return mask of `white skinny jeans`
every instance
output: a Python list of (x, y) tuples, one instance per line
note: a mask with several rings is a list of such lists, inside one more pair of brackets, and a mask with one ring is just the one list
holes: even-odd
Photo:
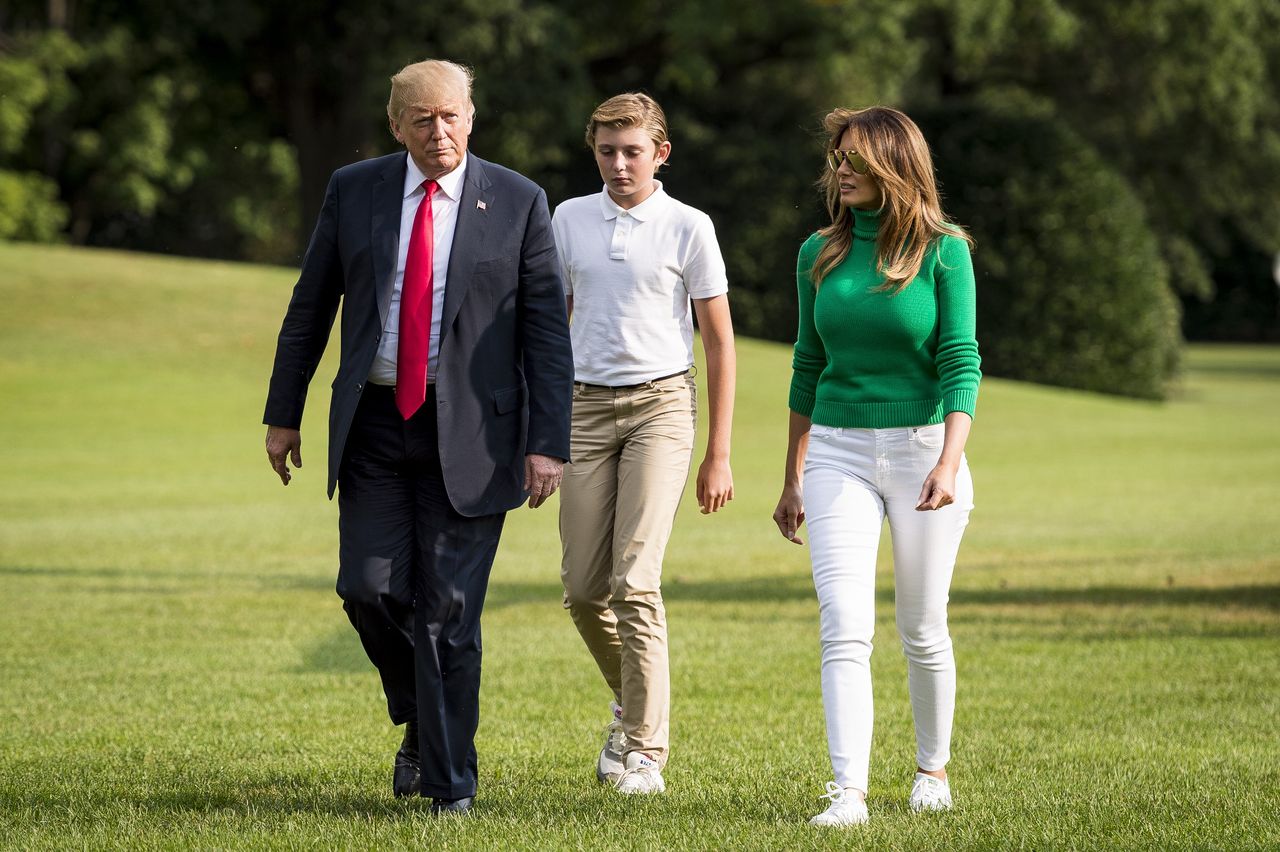
[(946, 605), (957, 551), (973, 505), (973, 486), (967, 463), (962, 457), (953, 505), (925, 513), (915, 509), (923, 482), (939, 459), (944, 437), (944, 425), (882, 429), (835, 428), (814, 424), (810, 431), (802, 485), (814, 580), (820, 606), (821, 678), (829, 751), (837, 784), (867, 792), (873, 713), (870, 665), (875, 618), (875, 569), (880, 533), (886, 514), (889, 520), (894, 560), (896, 624), (908, 665), (908, 682), (915, 726), (918, 767), (928, 770), (942, 769), (949, 760), (956, 682), (954, 657), (947, 624)]

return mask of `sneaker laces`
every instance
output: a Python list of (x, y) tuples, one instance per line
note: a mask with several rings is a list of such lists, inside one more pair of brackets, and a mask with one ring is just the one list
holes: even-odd
[(649, 775), (659, 770), (658, 764), (654, 761), (651, 765), (647, 766), (642, 765), (630, 768), (625, 768), (623, 772), (619, 775), (615, 784), (615, 788), (619, 788), (623, 785), (624, 780), (632, 776)]
[(625, 735), (620, 721), (615, 719), (605, 726), (606, 740), (606, 747), (611, 751), (619, 755), (623, 755), (625, 748)]
[(828, 814), (854, 818), (854, 821), (865, 821), (866, 807), (864, 800), (856, 795), (851, 795), (848, 789), (833, 781), (825, 783), (827, 792), (819, 797), (827, 799), (831, 802), (825, 813)]
[(945, 781), (922, 775), (915, 780), (911, 794), (911, 798), (917, 800), (926, 805), (932, 805), (941, 802), (947, 789), (947, 785)]
[(825, 784), (826, 793), (821, 795), (820, 798), (829, 799), (833, 805), (839, 804), (845, 799), (847, 792), (844, 787), (834, 781), (830, 781)]
[(637, 767), (635, 768), (625, 769), (618, 777), (614, 784), (614, 788), (620, 788), (625, 780), (634, 775), (638, 775), (648, 771), (646, 767)]

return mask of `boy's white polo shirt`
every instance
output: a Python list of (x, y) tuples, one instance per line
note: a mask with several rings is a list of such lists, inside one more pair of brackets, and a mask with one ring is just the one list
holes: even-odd
[(728, 292), (725, 266), (709, 216), (674, 199), (659, 186), (649, 198), (629, 210), (617, 206), (604, 188), (599, 194), (569, 199), (556, 207), (552, 224), (567, 294), (573, 297), (571, 331), (576, 381), (614, 387), (633, 385), (686, 370), (693, 365), (693, 320), (690, 299), (706, 299)]

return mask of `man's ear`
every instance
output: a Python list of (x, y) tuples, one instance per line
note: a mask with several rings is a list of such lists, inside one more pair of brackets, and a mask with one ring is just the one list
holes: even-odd
[(398, 123), (395, 119), (389, 118), (389, 125), (392, 135), (400, 144), (404, 144), (404, 140), (398, 127)]

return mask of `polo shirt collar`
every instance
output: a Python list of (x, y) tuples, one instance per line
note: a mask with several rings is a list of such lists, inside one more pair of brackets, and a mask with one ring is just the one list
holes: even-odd
[[(661, 181), (654, 180), (657, 187), (653, 193), (640, 204), (625, 210), (628, 215), (641, 222), (649, 221), (662, 213), (669, 205), (671, 201), (670, 196), (666, 194)], [(624, 209), (615, 203), (610, 196), (606, 185), (602, 190), (600, 197), (601, 214), (605, 220), (615, 220)]]
[[(442, 193), (453, 202), (459, 201), (468, 161), (468, 155), (464, 153), (462, 161), (455, 169), (437, 180), (437, 191)], [(427, 179), (425, 175), (418, 167), (412, 157), (406, 151), (407, 163), (406, 175), (403, 192), (403, 197), (407, 198), (420, 190), (421, 184)]]

